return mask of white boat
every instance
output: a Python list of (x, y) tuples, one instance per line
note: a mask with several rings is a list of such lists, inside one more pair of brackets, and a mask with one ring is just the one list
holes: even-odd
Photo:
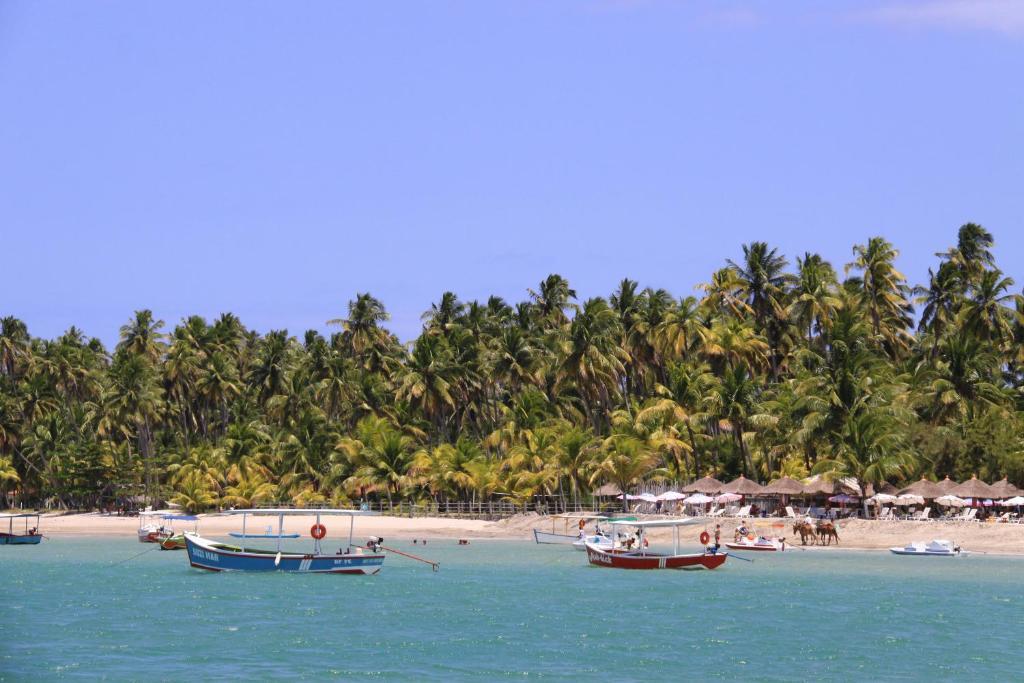
[(606, 551), (620, 546), (612, 538), (602, 533), (580, 537), (572, 543), (575, 550), (582, 551), (586, 550), (587, 544)]
[[(551, 544), (572, 545), (583, 538), (580, 534), (588, 522), (595, 520), (604, 520), (607, 516), (594, 513), (567, 513), (551, 516), (552, 528), (550, 532), (533, 529), (536, 544)], [(564, 528), (560, 534), (556, 530), (556, 523), (559, 519), (564, 521)], [(570, 533), (570, 522), (573, 523), (574, 533)]]
[(767, 552), (781, 552), (786, 550), (786, 544), (784, 539), (772, 538), (762, 537), (764, 536), (754, 537), (752, 533), (736, 541), (723, 543), (728, 548), (734, 550), (739, 550)]
[(173, 527), (163, 524), (163, 520), (169, 513), (165, 511), (146, 511), (139, 514), (138, 540), (142, 543), (160, 543), (164, 540), (174, 535)]
[(969, 552), (962, 549), (951, 541), (942, 539), (937, 539), (927, 543), (916, 541), (909, 544), (903, 547), (891, 547), (890, 552), (899, 555), (936, 556), (954, 557), (969, 554)]

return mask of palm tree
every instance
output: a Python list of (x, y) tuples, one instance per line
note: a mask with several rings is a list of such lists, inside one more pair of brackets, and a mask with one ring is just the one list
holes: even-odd
[(576, 292), (570, 288), (568, 281), (556, 274), (551, 274), (545, 280), (541, 282), (538, 291), (528, 290), (536, 310), (539, 319), (543, 327), (558, 327), (568, 322), (565, 311), (571, 300), (576, 298)]
[(165, 325), (163, 320), (155, 320), (151, 311), (146, 309), (136, 312), (133, 320), (120, 328), (121, 341), (117, 348), (145, 358), (153, 363), (157, 362), (163, 350), (163, 335), (159, 330)]
[(837, 281), (835, 272), (830, 264), (817, 254), (805, 253), (804, 257), (797, 257), (797, 275), (790, 306), (790, 315), (799, 328), (806, 331), (807, 341), (812, 343), (815, 333), (820, 334), (829, 324), (840, 302), (835, 292)]
[(864, 245), (858, 245), (853, 248), (855, 259), (846, 266), (846, 271), (859, 270), (862, 274), (857, 284), (861, 293), (861, 299), (870, 319), (873, 334), (882, 339), (891, 356), (901, 355), (908, 347), (909, 334), (906, 330), (911, 326), (913, 309), (906, 299), (911, 289), (905, 284), (905, 277), (893, 266), (899, 252), (888, 242), (880, 237), (873, 237)]
[(367, 293), (357, 293), (356, 299), (348, 302), (348, 318), (328, 320), (328, 324), (342, 325), (344, 344), (356, 358), (365, 358), (373, 351), (381, 351), (390, 345), (390, 334), (380, 326), (390, 318), (382, 302)]
[(1007, 307), (1008, 303), (1019, 300), (1019, 295), (1007, 293), (1014, 283), (1012, 278), (1002, 276), (1001, 270), (985, 270), (980, 276), (971, 296), (964, 306), (963, 313), (963, 325), (981, 340), (1000, 344), (1012, 336), (1011, 325), (1011, 317), (1013, 309)]
[(633, 485), (641, 481), (662, 476), (664, 471), (658, 468), (658, 457), (643, 440), (627, 434), (614, 434), (605, 440), (602, 454), (594, 469), (590, 482), (592, 486), (598, 485), (602, 482), (610, 482), (616, 484), (623, 493), (623, 510), (628, 512), (628, 503), (625, 494)]
[(882, 409), (864, 410), (846, 420), (841, 431), (835, 434), (836, 446), (832, 455), (819, 461), (812, 470), (815, 474), (824, 474), (833, 479), (848, 477), (854, 478), (863, 491), (868, 484), (878, 485), (909, 470), (914, 462), (905, 440), (903, 427), (890, 412)]
[(582, 399), (595, 429), (601, 429), (610, 414), (612, 399), (617, 392), (618, 383), (625, 371), (624, 362), (629, 359), (625, 352), (616, 342), (620, 328), (618, 318), (604, 299), (594, 298), (586, 301), (576, 314), (570, 326), (567, 339), (563, 344), (563, 358), (557, 375), (560, 383), (572, 382)]

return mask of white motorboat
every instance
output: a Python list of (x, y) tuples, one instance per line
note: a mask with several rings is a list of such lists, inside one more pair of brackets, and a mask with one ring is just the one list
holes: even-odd
[(755, 537), (752, 533), (735, 541), (723, 543), (728, 548), (734, 550), (759, 551), (760, 552), (781, 552), (786, 550), (786, 546), (785, 539), (762, 537), (764, 536)]
[(890, 552), (899, 555), (936, 556), (952, 557), (964, 555), (968, 555), (970, 553), (962, 549), (951, 541), (942, 539), (937, 539), (927, 543), (916, 541), (909, 544), (903, 547), (891, 547)]
[(607, 551), (620, 546), (612, 538), (601, 533), (599, 534), (583, 536), (571, 544), (575, 550), (582, 551), (586, 550), (587, 544)]

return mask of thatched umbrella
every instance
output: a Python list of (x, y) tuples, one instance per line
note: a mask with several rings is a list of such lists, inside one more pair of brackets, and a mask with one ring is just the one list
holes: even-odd
[(606, 483), (594, 492), (594, 496), (599, 497), (613, 497), (620, 496), (622, 493), (618, 486), (613, 483)]
[(934, 499), (946, 494), (947, 492), (942, 490), (936, 483), (922, 477), (919, 481), (899, 491), (899, 495), (914, 495), (919, 496), (925, 499)]
[(770, 483), (762, 489), (762, 494), (767, 495), (799, 495), (803, 493), (804, 487), (801, 483), (787, 476), (785, 476)]
[(874, 484), (868, 483), (864, 492), (864, 498), (870, 498), (877, 494), (898, 495), (898, 489), (888, 482), (884, 482), (876, 488)]
[(681, 491), (685, 493), (695, 493), (714, 494), (722, 492), (724, 484), (718, 480), (709, 476), (703, 478), (681, 488)]
[(990, 485), (992, 489), (997, 492), (997, 497), (1002, 498), (1009, 498), (1020, 495), (1024, 492), (1009, 482), (1007, 478), (1003, 479)]
[(972, 475), (971, 479), (962, 483), (950, 491), (949, 494), (962, 498), (981, 498), (985, 499), (992, 498), (1000, 498), (999, 494), (993, 487), (978, 479), (976, 475)]
[(815, 496), (820, 495), (831, 495), (835, 492), (836, 486), (834, 482), (827, 481), (819, 475), (803, 486), (802, 494), (807, 495)]
[(937, 482), (937, 486), (941, 489), (944, 494), (949, 494), (952, 490), (958, 486), (957, 482), (950, 479), (948, 475), (941, 481)]
[(757, 495), (763, 493), (763, 486), (752, 480), (746, 479), (742, 474), (741, 476), (730, 482), (723, 487), (723, 491), (727, 493), (734, 493), (742, 495)]

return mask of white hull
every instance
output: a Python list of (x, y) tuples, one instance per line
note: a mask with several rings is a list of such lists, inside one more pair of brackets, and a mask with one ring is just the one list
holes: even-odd
[(598, 548), (605, 551), (609, 551), (614, 548), (618, 547), (610, 537), (593, 535), (580, 539), (572, 543), (574, 549), (580, 551), (585, 551), (588, 545)]
[(579, 540), (579, 536), (559, 534), (534, 530), (535, 542), (539, 544), (550, 544), (571, 545)]
[(934, 551), (919, 549), (914, 549), (891, 547), (890, 552), (897, 555), (922, 556), (951, 557), (964, 556), (970, 554), (966, 551)]
[(890, 552), (897, 555), (915, 556), (955, 557), (969, 554), (968, 552), (961, 549), (951, 542), (944, 540), (938, 540), (925, 544), (920, 542), (916, 542), (902, 547), (891, 547)]

